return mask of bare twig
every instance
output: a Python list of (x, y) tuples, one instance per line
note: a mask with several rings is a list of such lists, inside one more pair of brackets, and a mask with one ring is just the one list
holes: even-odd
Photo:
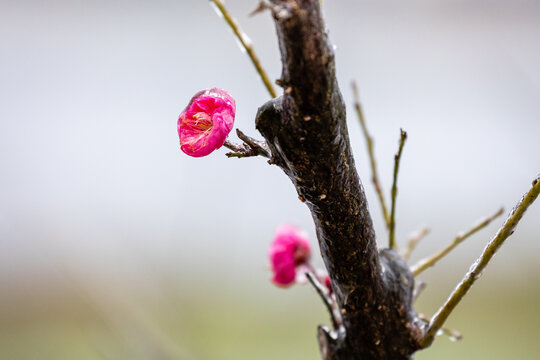
[(390, 226), (390, 216), (388, 212), (387, 206), (379, 179), (376, 160), (374, 152), (374, 141), (367, 128), (361, 105), (359, 98), (358, 89), (356, 84), (353, 80), (352, 85), (354, 100), (354, 105), (366, 142), (370, 163), (372, 174), (372, 181), (376, 191), (382, 211), (385, 222), (386, 227), (389, 228)]
[(266, 88), (273, 99), (278, 96), (266, 72), (262, 66), (257, 56), (254, 51), (250, 40), (240, 28), (234, 19), (230, 14), (221, 0), (209, 0), (214, 4), (236, 36), (250, 58)]
[[(443, 334), (447, 335), (451, 340), (455, 341), (460, 340), (463, 338), (462, 334), (458, 331), (454, 329), (451, 329), (446, 327), (442, 327), (440, 330)], [(429, 318), (426, 315), (419, 313), (418, 316), (419, 319), (424, 321), (429, 322)]]
[(428, 258), (423, 259), (413, 266), (411, 268), (412, 273), (416, 276), (428, 268), (435, 265), (439, 260), (445, 256), (450, 252), (458, 245), (466, 239), (472, 235), (485, 227), (491, 223), (496, 218), (503, 214), (504, 209), (500, 208), (497, 212), (490, 216), (481, 220), (467, 232), (459, 234), (453, 241), (453, 242), (439, 252)]
[(333, 327), (336, 331), (339, 327), (339, 322), (336, 317), (332, 300), (326, 289), (319, 281), (315, 275), (311, 272), (306, 272), (306, 276), (311, 284), (313, 286), (325, 305), (330, 315)]
[(423, 227), (413, 234), (411, 236), (407, 242), (406, 247), (402, 255), (404, 259), (408, 260), (419, 242), (430, 232), (430, 229), (426, 227)]
[(254, 16), (266, 10), (271, 9), (271, 6), (268, 2), (264, 1), (260, 1), (258, 5), (253, 11), (249, 13), (249, 16)]
[(267, 146), (264, 142), (258, 141), (248, 136), (238, 129), (236, 129), (237, 136), (243, 141), (243, 144), (237, 144), (233, 143), (228, 140), (223, 145), (228, 148), (234, 152), (225, 153), (227, 157), (235, 157), (240, 158), (245, 157), (262, 156), (268, 158), (270, 158), (269, 150)]
[(416, 286), (413, 292), (413, 302), (417, 302), (416, 301), (421, 294), (425, 289), (427, 286), (426, 282), (420, 281)]
[(426, 330), (423, 338), (419, 343), (422, 348), (428, 347), (433, 341), (436, 334), (451, 313), (479, 277), (496, 252), (508, 237), (513, 234), (515, 228), (521, 219), (526, 210), (536, 199), (540, 193), (540, 176), (533, 181), (531, 189), (526, 193), (510, 213), (506, 221), (486, 247), (480, 257), (475, 262), (459, 284), (454, 290), (444, 304), (432, 318)]
[(397, 178), (401, 156), (404, 145), (407, 138), (407, 133), (400, 128), (400, 138), (398, 151), (394, 158), (395, 160), (393, 178), (393, 183), (391, 193), (391, 211), (390, 215), (389, 238), (389, 247), (394, 249), (396, 248), (395, 237), (395, 208), (397, 192)]

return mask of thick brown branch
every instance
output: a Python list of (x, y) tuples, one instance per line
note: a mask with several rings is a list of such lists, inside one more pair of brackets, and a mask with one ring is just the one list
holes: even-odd
[(404, 260), (394, 250), (383, 250), (379, 255), (375, 241), (375, 235), (364, 192), (357, 173), (349, 142), (344, 104), (336, 81), (334, 56), (320, 13), (319, 0), (274, 0), (272, 9), (277, 31), (283, 67), (279, 84), (285, 89), (284, 95), (265, 104), (258, 110), (256, 126), (267, 141), (271, 154), (271, 162), (282, 168), (292, 181), (300, 197), (310, 208), (316, 227), (321, 253), (329, 274), (343, 320), (344, 331), (334, 332), (319, 328), (320, 351), (325, 359), (408, 359), (417, 348), (421, 336), (420, 323), (412, 309), (412, 292), (414, 280)]

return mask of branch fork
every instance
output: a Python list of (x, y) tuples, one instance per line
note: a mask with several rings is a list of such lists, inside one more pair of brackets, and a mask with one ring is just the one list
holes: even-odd
[(245, 157), (262, 156), (270, 159), (269, 147), (264, 142), (256, 140), (248, 136), (238, 129), (236, 129), (237, 137), (243, 141), (242, 145), (233, 143), (228, 140), (224, 143), (224, 146), (233, 151), (226, 153), (226, 156), (230, 158), (232, 157), (241, 158)]

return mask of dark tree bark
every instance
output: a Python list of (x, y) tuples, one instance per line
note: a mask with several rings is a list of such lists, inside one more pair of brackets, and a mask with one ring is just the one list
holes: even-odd
[(372, 223), (365, 195), (352, 156), (347, 128), (345, 106), (336, 80), (334, 54), (326, 32), (320, 9), (319, 0), (273, 0), (272, 13), (276, 26), (283, 67), (281, 79), (277, 83), (285, 89), (283, 95), (264, 104), (257, 113), (256, 126), (266, 140), (271, 152), (270, 162), (280, 167), (290, 178), (297, 190), (300, 200), (307, 204), (315, 222), (321, 253), (329, 274), (344, 324), (337, 332), (319, 326), (318, 337), (323, 359), (386, 359), (390, 360), (410, 359), (415, 351), (419, 349), (425, 323), (418, 319), (412, 304), (414, 279), (405, 261), (394, 250), (386, 249), (378, 252)]

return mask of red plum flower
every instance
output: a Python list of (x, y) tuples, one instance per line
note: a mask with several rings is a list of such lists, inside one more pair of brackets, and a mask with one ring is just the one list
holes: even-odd
[(200, 91), (195, 94), (178, 119), (177, 127), (180, 140), (181, 150), (189, 156), (198, 157), (206, 156), (223, 145), (234, 124), (235, 110), (235, 102), (229, 93), (224, 90), (215, 88)]
[(302, 269), (310, 268), (309, 260), (311, 252), (307, 236), (291, 225), (282, 225), (276, 231), (274, 239), (269, 248), (269, 254), (273, 276), (273, 281), (276, 285), (285, 287), (294, 283), (298, 276), (304, 276), (297, 270)]

